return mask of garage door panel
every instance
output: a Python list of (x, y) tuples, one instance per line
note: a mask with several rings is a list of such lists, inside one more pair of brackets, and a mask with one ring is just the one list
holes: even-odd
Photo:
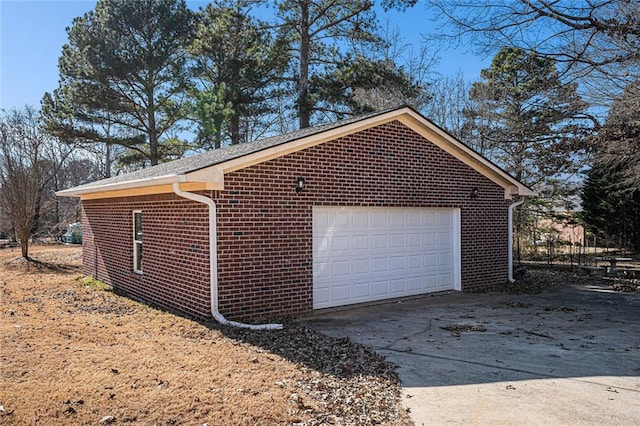
[(401, 278), (399, 279), (394, 279), (390, 280), (391, 286), (391, 294), (397, 295), (400, 294), (404, 294), (406, 291), (406, 280), (405, 278)]
[(326, 278), (330, 277), (330, 263), (328, 262), (318, 262), (318, 263), (314, 265), (314, 275), (318, 277), (319, 278)]
[(447, 267), (452, 266), (454, 261), (452, 253), (442, 253), (444, 254), (439, 254), (438, 259), (438, 265), (440, 266)]
[(376, 229), (380, 228), (384, 228), (387, 224), (387, 211), (370, 211), (369, 216), (369, 223), (370, 227)]
[(319, 226), (324, 228), (328, 226), (329, 222), (329, 216), (330, 214), (328, 210), (314, 210), (313, 215), (313, 220), (315, 225)]
[(389, 292), (389, 282), (385, 280), (381, 280), (377, 281), (373, 281), (373, 295), (377, 297), (384, 296), (386, 296)]
[(351, 294), (352, 286), (353, 285), (345, 284), (343, 285), (335, 285), (332, 290), (331, 294), (333, 297), (334, 301), (338, 302), (345, 301), (350, 301), (352, 298)]
[(437, 266), (438, 264), (438, 255), (434, 253), (435, 254), (426, 254), (422, 256), (422, 262), (421, 266), (424, 268), (432, 268)]
[(440, 246), (444, 246), (444, 245), (448, 246), (452, 246), (453, 242), (453, 236), (451, 232), (439, 232), (438, 235), (438, 245)]
[(363, 228), (367, 228), (369, 221), (369, 212), (362, 210), (364, 211), (357, 211), (352, 213), (350, 220), (351, 220), (351, 224), (354, 229)]
[(420, 228), (422, 215), (420, 212), (416, 211), (417, 212), (405, 212), (405, 225)]
[(427, 233), (423, 233), (422, 238), (422, 247), (436, 247), (437, 243), (437, 236), (435, 232), (431, 232)]
[(316, 207), (313, 213), (313, 270), (314, 284), (313, 305), (315, 309), (417, 294), (455, 288), (455, 272), (459, 265), (456, 261), (456, 226), (460, 225), (455, 219), (455, 209), (448, 210), (408, 208)]
[(351, 260), (342, 260), (338, 261), (333, 261), (331, 264), (331, 274), (335, 277), (343, 277), (351, 275)]
[(409, 248), (419, 248), (421, 243), (421, 234), (412, 232), (407, 234), (406, 239), (406, 247)]
[(369, 274), (370, 272), (370, 262), (369, 258), (364, 258), (366, 259), (354, 259), (352, 263), (353, 270), (353, 274), (355, 275), (362, 274)]
[(331, 250), (336, 251), (342, 251), (346, 252), (349, 251), (349, 237), (347, 236), (332, 236), (330, 240), (330, 244)]
[(406, 257), (407, 263), (407, 269), (418, 269), (422, 267), (421, 256), (422, 255), (416, 254), (412, 254), (414, 255), (409, 255)]
[(390, 247), (393, 248), (405, 248), (405, 234), (397, 233), (395, 234), (391, 234), (389, 237), (390, 243)]
[(437, 213), (432, 211), (433, 212), (423, 212), (421, 216), (422, 216), (422, 225), (436, 225), (437, 223)]
[(452, 223), (452, 215), (447, 212), (438, 212), (437, 215), (437, 223), (440, 225), (446, 226), (450, 226)]
[(453, 274), (451, 273), (443, 273), (438, 276), (438, 288), (443, 290), (450, 289), (453, 284)]
[(401, 211), (394, 211), (389, 213), (388, 217), (389, 221), (389, 225), (392, 227), (402, 227), (405, 225), (406, 221), (405, 212)]
[(326, 252), (328, 249), (330, 241), (329, 237), (316, 238), (314, 235), (314, 242), (313, 240), (314, 250), (315, 250), (321, 253)]
[(387, 272), (389, 268), (388, 265), (388, 258), (375, 258), (373, 259), (372, 260), (372, 272), (377, 273), (383, 273)]
[(330, 296), (330, 289), (326, 287), (314, 287), (314, 304), (327, 305), (332, 303), (332, 299)]
[(438, 279), (437, 275), (427, 275), (423, 277), (423, 288), (428, 292), (430, 292), (437, 291), (438, 285)]
[(355, 235), (351, 236), (351, 249), (354, 250), (368, 250), (369, 248), (369, 236), (367, 235)]
[(354, 283), (353, 288), (353, 294), (354, 298), (359, 299), (367, 298), (371, 295), (370, 288), (370, 284), (369, 282), (365, 282), (363, 283)]
[(391, 258), (390, 259), (390, 271), (402, 271), (406, 270), (405, 261), (405, 257), (403, 256), (395, 256)]
[(332, 226), (339, 227), (345, 227), (349, 225), (349, 221), (351, 216), (348, 212), (342, 211), (338, 211), (334, 213), (335, 214), (329, 216), (329, 220), (332, 225)]
[(388, 248), (388, 236), (385, 234), (378, 234), (376, 235), (372, 235), (371, 238), (371, 248), (374, 249), (384, 249)]
[(421, 292), (422, 288), (422, 277), (420, 276), (416, 276), (412, 277), (407, 278), (407, 290), (412, 294), (418, 294)]

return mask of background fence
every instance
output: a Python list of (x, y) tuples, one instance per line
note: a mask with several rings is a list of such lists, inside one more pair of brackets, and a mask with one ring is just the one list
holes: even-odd
[(514, 256), (516, 264), (527, 265), (536, 265), (542, 267), (555, 267), (563, 269), (576, 270), (579, 265), (589, 265), (598, 266), (604, 263), (598, 257), (615, 256), (637, 258), (636, 254), (611, 246), (603, 247), (594, 245), (588, 246), (562, 241), (547, 241), (539, 244), (525, 246), (515, 243), (516, 251)]

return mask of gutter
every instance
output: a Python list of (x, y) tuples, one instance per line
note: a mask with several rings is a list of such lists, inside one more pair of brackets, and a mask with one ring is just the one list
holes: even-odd
[(78, 187), (54, 192), (58, 196), (77, 197), (85, 194), (94, 193), (98, 191), (102, 192), (137, 188), (153, 186), (157, 185), (170, 184), (177, 182), (183, 181), (185, 175), (170, 174), (149, 178), (145, 178), (122, 182), (118, 182), (100, 186)]
[[(211, 313), (214, 319), (221, 324), (242, 328), (246, 328), (254, 330), (262, 330), (283, 329), (282, 324), (264, 324), (254, 325), (227, 320), (219, 311), (218, 296), (217, 248), (217, 222), (216, 217), (217, 215), (215, 202), (209, 197), (204, 196), (181, 190), (179, 186), (179, 182), (174, 182), (172, 186), (174, 192), (177, 196), (207, 205), (209, 210), (209, 242), (210, 264), (210, 277)], [(184, 175), (181, 175), (179, 181), (184, 179)]]
[(508, 208), (508, 280), (511, 284), (515, 282), (513, 275), (513, 215), (514, 209), (524, 203), (524, 199), (520, 200), (510, 204)]

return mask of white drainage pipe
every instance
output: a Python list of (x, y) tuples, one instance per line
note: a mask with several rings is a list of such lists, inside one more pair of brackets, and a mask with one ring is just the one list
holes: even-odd
[(217, 262), (217, 236), (216, 205), (214, 201), (209, 197), (204, 196), (181, 190), (178, 182), (173, 182), (173, 192), (180, 197), (201, 203), (206, 204), (209, 210), (209, 241), (210, 263), (210, 275), (211, 313), (215, 320), (224, 325), (227, 325), (255, 330), (276, 329), (283, 329), (282, 324), (262, 324), (254, 325), (228, 320), (219, 312), (218, 303), (218, 285)]

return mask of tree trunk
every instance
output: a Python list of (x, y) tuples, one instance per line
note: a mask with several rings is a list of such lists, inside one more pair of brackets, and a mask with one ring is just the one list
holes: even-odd
[[(155, 130), (155, 119), (151, 117), (150, 121), (149, 142), (149, 158), (151, 166), (158, 165), (159, 163), (158, 143), (158, 139)], [(150, 115), (153, 116), (153, 114)]]
[[(54, 241), (56, 242), (58, 241), (58, 237), (60, 234), (60, 197), (55, 197), (55, 208), (54, 215), (55, 213), (54, 222), (54, 236), (55, 234)], [(53, 178), (54, 186), (54, 192), (56, 192), (60, 189), (59, 185), (58, 174), (56, 173)]]
[(23, 239), (25, 238), (21, 239), (21, 254), (24, 259), (29, 260), (30, 260), (28, 253), (29, 244), (28, 239)]
[(232, 116), (230, 117), (230, 121), (231, 145), (235, 145), (240, 143), (240, 118), (238, 113), (234, 112)]
[(112, 164), (113, 160), (111, 156), (111, 144), (107, 143), (105, 147), (105, 160), (104, 167), (103, 178), (110, 178), (111, 176), (111, 172)]
[(311, 107), (311, 103), (309, 97), (309, 72), (311, 44), (310, 40), (309, 7), (309, 2), (301, 2), (300, 37), (300, 54), (298, 88), (298, 105), (299, 125), (300, 129), (309, 127), (310, 123)]
[(148, 78), (146, 94), (148, 103), (147, 112), (147, 118), (148, 122), (147, 125), (149, 141), (149, 159), (152, 166), (159, 164), (158, 138), (155, 117), (155, 105), (153, 81), (151, 79), (151, 71)]

